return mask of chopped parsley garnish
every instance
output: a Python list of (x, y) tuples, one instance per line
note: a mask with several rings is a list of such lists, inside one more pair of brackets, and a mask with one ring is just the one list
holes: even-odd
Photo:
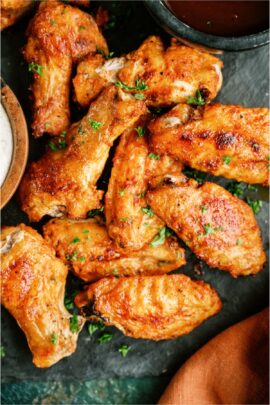
[(31, 62), (28, 66), (28, 71), (36, 73), (41, 76), (43, 75), (43, 72), (44, 66), (42, 66), (34, 62)]
[(82, 135), (86, 132), (84, 129), (82, 124), (80, 124), (78, 129), (78, 133)]
[(202, 205), (201, 208), (201, 212), (203, 213), (207, 210), (206, 206)]
[(74, 298), (76, 295), (78, 291), (77, 290), (73, 291), (70, 295), (67, 294), (66, 293), (64, 301), (65, 307), (69, 310), (75, 309), (74, 308), (74, 304), (73, 302)]
[(84, 229), (83, 228), (82, 233), (87, 234), (89, 233), (89, 230), (88, 229)]
[(121, 222), (130, 223), (131, 223), (131, 219), (127, 217), (121, 217), (120, 220)]
[(185, 169), (184, 168), (183, 172), (187, 177), (195, 179), (198, 183), (203, 183), (205, 179), (206, 175), (207, 174), (196, 170), (188, 169), (189, 168)]
[(247, 202), (252, 209), (254, 213), (254, 214), (258, 214), (261, 211), (263, 204), (261, 200), (252, 200), (247, 197)]
[(129, 86), (125, 84), (120, 81), (116, 81), (115, 84), (117, 86), (128, 91), (133, 90), (139, 91), (143, 91), (148, 89), (148, 87), (145, 82), (138, 78), (136, 78), (135, 82), (135, 86)]
[(253, 185), (249, 184), (247, 187), (249, 191), (256, 192), (258, 191), (257, 187)]
[(155, 236), (149, 246), (156, 247), (163, 244), (165, 242), (165, 238), (171, 235), (172, 233), (172, 231), (165, 226), (161, 229), (160, 230), (156, 236)]
[(125, 195), (125, 191), (126, 190), (122, 189), (118, 191), (118, 195), (122, 197), (123, 196)]
[(200, 89), (198, 89), (195, 94), (195, 97), (189, 96), (186, 101), (188, 103), (186, 104), (201, 106), (205, 105), (205, 101), (203, 95), (203, 94)]
[(88, 121), (92, 128), (96, 131), (100, 130), (99, 129), (103, 124), (100, 122), (92, 119), (88, 119)]
[(6, 356), (4, 355), (6, 355), (4, 346), (1, 345), (0, 348), (0, 357), (2, 358)]
[(50, 339), (50, 341), (52, 344), (56, 344), (58, 341), (58, 335), (55, 333), (53, 333)]
[(237, 239), (236, 241), (236, 245), (241, 245), (243, 242), (243, 240), (241, 239)]
[(138, 100), (144, 100), (145, 98), (145, 96), (141, 93), (136, 93), (134, 96), (135, 99)]
[(69, 319), (70, 323), (70, 331), (73, 333), (77, 333), (79, 332), (79, 328), (78, 317), (77, 315), (74, 315)]
[(82, 256), (78, 256), (79, 252), (76, 250), (74, 253), (70, 254), (66, 254), (66, 256), (65, 256), (67, 260), (75, 261), (84, 262), (86, 259), (86, 257)]
[(50, 19), (50, 24), (51, 26), (55, 26), (56, 25), (56, 21), (52, 19)]
[(148, 156), (150, 159), (159, 160), (160, 160), (160, 156), (151, 152), (151, 154), (150, 152)]
[(66, 134), (67, 134), (66, 131), (63, 131), (60, 135), (60, 136), (56, 142), (49, 141), (48, 144), (48, 145), (51, 150), (55, 152), (66, 148), (67, 146), (67, 144), (65, 140)]
[(87, 329), (90, 336), (94, 334), (97, 330), (103, 330), (105, 329), (105, 325), (101, 322), (96, 322), (98, 323), (89, 323)]
[(137, 133), (139, 137), (143, 137), (145, 134), (145, 129), (143, 127), (139, 126), (136, 128), (135, 129), (135, 130)]
[(94, 209), (88, 212), (87, 216), (90, 218), (94, 218), (93, 217), (100, 214), (104, 212), (104, 206), (103, 206), (100, 208)]
[(110, 333), (103, 333), (98, 339), (98, 343), (100, 344), (104, 344), (110, 342), (112, 339), (113, 335)]
[(207, 224), (203, 226), (203, 227), (205, 231), (205, 236), (207, 236), (211, 234), (213, 234), (217, 231), (221, 231), (225, 230), (221, 227), (220, 227), (212, 228), (214, 227), (210, 224)]
[(231, 163), (232, 157), (230, 156), (223, 156), (223, 158), (222, 159), (225, 164), (228, 165)]
[(44, 125), (45, 130), (48, 129), (49, 125), (50, 127), (51, 122), (46, 122)]
[(74, 237), (69, 244), (69, 245), (74, 244), (80, 242), (80, 238), (78, 237)]
[(123, 357), (125, 358), (127, 356), (128, 352), (130, 349), (130, 347), (126, 345), (124, 345), (124, 344), (120, 346), (118, 350), (118, 351), (122, 356)]
[(135, 198), (144, 198), (146, 194), (146, 191), (144, 191), (138, 194), (135, 194)]
[(235, 196), (239, 197), (243, 197), (245, 188), (246, 186), (245, 184), (234, 182), (233, 182), (229, 184), (227, 188), (228, 191)]
[(141, 208), (141, 210), (142, 212), (150, 217), (153, 217), (155, 215), (151, 207), (149, 206)]
[(79, 27), (79, 32), (83, 30), (86, 30), (86, 27), (81, 25)]
[(107, 60), (112, 58), (114, 54), (114, 52), (110, 52), (107, 54), (103, 51), (105, 50), (103, 50), (98, 47), (97, 46), (96, 51), (97, 53), (101, 55)]

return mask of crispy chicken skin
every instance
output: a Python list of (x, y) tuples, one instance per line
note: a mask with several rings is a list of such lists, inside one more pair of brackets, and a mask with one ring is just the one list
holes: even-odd
[[(33, 106), (34, 110), (34, 118), (32, 126), (34, 136), (39, 137), (45, 132), (55, 135), (60, 135), (61, 132), (67, 129), (70, 123), (69, 98), (69, 91), (72, 69), (72, 64), (77, 62), (81, 58), (90, 53), (95, 53), (97, 47), (107, 52), (107, 44), (94, 20), (90, 14), (86, 13), (75, 7), (53, 0), (45, 2), (41, 2), (38, 11), (30, 23), (27, 32), (28, 41), (23, 51), (24, 56), (33, 72), (34, 77), (32, 89), (34, 102)], [(41, 66), (37, 72), (38, 66)]]
[(157, 248), (149, 245), (137, 252), (131, 252), (118, 248), (116, 244), (109, 238), (104, 221), (99, 216), (94, 218), (86, 220), (76, 221), (65, 219), (54, 219), (49, 222), (43, 227), (45, 240), (52, 245), (61, 260), (71, 265), (75, 274), (82, 279), (86, 281), (91, 281), (103, 277), (114, 275), (121, 276), (161, 274), (174, 270), (185, 264), (184, 251), (179, 245), (175, 237), (171, 236), (165, 239), (164, 243)]
[(165, 156), (160, 160), (155, 159), (150, 154), (147, 138), (147, 130), (145, 127), (150, 120), (151, 114), (141, 118), (129, 129), (125, 131), (122, 135), (114, 157), (113, 166), (105, 199), (105, 208), (106, 222), (109, 235), (120, 247), (132, 250), (138, 250), (150, 242), (153, 238), (165, 224), (162, 220), (155, 215), (153, 211), (148, 209), (145, 197), (149, 179), (161, 173), (166, 174), (168, 169), (173, 166), (175, 171), (179, 174), (182, 168), (181, 163), (174, 162), (172, 158)]
[(90, 309), (95, 317), (100, 316), (107, 325), (114, 325), (126, 335), (135, 338), (158, 340), (172, 339), (188, 333), (205, 320), (219, 312), (222, 306), (221, 302), (215, 290), (202, 281), (193, 281), (185, 275), (176, 274), (174, 275), (150, 276), (141, 276), (125, 278), (105, 278), (89, 286), (75, 297), (75, 304), (87, 313)]
[(67, 147), (59, 151), (49, 151), (37, 162), (31, 164), (26, 173), (20, 185), (18, 194), (22, 210), (27, 213), (31, 221), (39, 221), (44, 215), (59, 216), (65, 214), (71, 218), (85, 218), (89, 210), (99, 207), (103, 192), (96, 189), (96, 183), (102, 172), (108, 157), (110, 148), (117, 137), (127, 128), (134, 123), (145, 110), (143, 101), (130, 99), (123, 101), (121, 97), (122, 92), (114, 86), (107, 87), (96, 101), (92, 103), (87, 115), (79, 122), (71, 127), (66, 136)]
[(200, 259), (204, 260), (210, 267), (215, 267), (230, 272), (233, 277), (255, 274), (262, 270), (265, 259), (259, 228), (251, 208), (246, 203), (234, 196), (219, 185), (209, 182), (199, 185), (195, 180), (191, 180), (183, 176), (166, 176), (161, 184), (147, 193), (147, 201), (156, 213), (166, 222)]
[(168, 154), (193, 168), (210, 173), (214, 175), (221, 176), (251, 183), (269, 184), (269, 110), (265, 108), (247, 108), (235, 105), (229, 105), (213, 104), (206, 107), (202, 110), (195, 110), (191, 107), (178, 105), (169, 112), (151, 123), (149, 127), (151, 134), (151, 145), (153, 152), (161, 154)]
[[(108, 82), (114, 82), (120, 80), (122, 83), (131, 87), (135, 87), (136, 79), (143, 81), (149, 88), (142, 91), (148, 105), (153, 107), (160, 106), (170, 106), (179, 103), (185, 103), (188, 96), (195, 96), (196, 90), (201, 89), (205, 97), (209, 100), (213, 99), (220, 89), (222, 82), (222, 78), (221, 69), (223, 65), (222, 61), (210, 54), (179, 44), (176, 40), (172, 40), (171, 46), (165, 50), (160, 37), (152, 36), (145, 40), (141, 46), (135, 51), (122, 58), (115, 58), (106, 62), (103, 68), (95, 68), (96, 72), (104, 79)], [(93, 80), (100, 80), (93, 74), (87, 77), (87, 75), (81, 76), (81, 80), (74, 79), (75, 93), (81, 96), (76, 99), (84, 105), (88, 105), (95, 94), (90, 92), (88, 82), (93, 83)], [(128, 93), (134, 94), (141, 91), (137, 90), (128, 90)], [(114, 75), (110, 75), (110, 69), (114, 66)], [(93, 72), (94, 65), (88, 69)]]
[(22, 224), (15, 227), (4, 227), (1, 238), (1, 253), (2, 257), (1, 278), (1, 302), (4, 306), (14, 317), (26, 336), (31, 351), (33, 355), (33, 363), (38, 367), (42, 368), (51, 366), (63, 358), (72, 354), (76, 348), (78, 333), (84, 323), (84, 319), (78, 316), (78, 331), (73, 333), (70, 328), (70, 322), (71, 316), (65, 308), (64, 299), (65, 286), (68, 269), (61, 261), (55, 257), (55, 252), (42, 238), (38, 233), (29, 227)]
[(1, 0), (0, 3), (1, 31), (2, 30), (16, 23), (21, 17), (27, 13), (27, 11), (31, 9), (34, 3), (33, 0)]

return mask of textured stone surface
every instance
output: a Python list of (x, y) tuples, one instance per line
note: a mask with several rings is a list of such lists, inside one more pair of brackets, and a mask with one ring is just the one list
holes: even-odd
[[(111, 327), (114, 338), (106, 345), (97, 345), (97, 336), (90, 337), (84, 329), (79, 339), (77, 353), (47, 370), (36, 369), (31, 362), (31, 357), (24, 336), (10, 315), (4, 309), (2, 313), (2, 341), (6, 351), (6, 355), (2, 362), (2, 377), (4, 382), (28, 380), (39, 381), (53, 380), (57, 384), (66, 380), (87, 380), (95, 378), (160, 376), (166, 374), (171, 375), (187, 358), (212, 337), (227, 327), (265, 307), (268, 302), (268, 273), (266, 268), (255, 277), (234, 279), (227, 274), (218, 270), (210, 270), (204, 264), (202, 276), (193, 271), (197, 259), (187, 250), (188, 265), (180, 270), (193, 278), (204, 280), (212, 284), (217, 290), (223, 300), (223, 309), (217, 316), (207, 321), (188, 335), (173, 341), (155, 342), (127, 338)], [(268, 106), (268, 48), (264, 47), (256, 50), (222, 55), (225, 64), (224, 73), (224, 85), (218, 99), (222, 103), (237, 103), (247, 106)], [(147, 35), (159, 33), (159, 29), (152, 20), (140, 2), (119, 2), (120, 16), (115, 29), (106, 32), (111, 49), (117, 55), (135, 48)], [(29, 78), (26, 65), (21, 57), (20, 48), (25, 41), (24, 34), (26, 22), (21, 22), (15, 27), (4, 32), (2, 39), (2, 75), (17, 95), (29, 120), (31, 115), (27, 89), (29, 85)], [(2, 212), (2, 222), (9, 225), (21, 222), (28, 223), (26, 216), (21, 212), (14, 199)], [(264, 246), (268, 248), (267, 231), (268, 227), (267, 204), (265, 200), (262, 210), (257, 217), (259, 224), (264, 235)], [(42, 153), (45, 140), (31, 140), (31, 159), (36, 158)], [(126, 359), (122, 358), (117, 350), (122, 343), (129, 344), (131, 348)], [(267, 191), (261, 187), (258, 192), (249, 194), (254, 198), (267, 200)], [(124, 382), (118, 390), (128, 389)], [(227, 184), (227, 181), (214, 179), (221, 184)], [(123, 403), (133, 403), (122, 397)], [(135, 397), (137, 403), (141, 403), (139, 397)], [(27, 385), (30, 391), (35, 386)], [(55, 400), (47, 403), (62, 403)], [(68, 395), (63, 391), (64, 399)], [(166, 35), (162, 34), (163, 38), (168, 39)], [(107, 166), (107, 176), (109, 171), (109, 166)], [(106, 403), (121, 403), (112, 401)], [(73, 113), (76, 118), (78, 113)]]

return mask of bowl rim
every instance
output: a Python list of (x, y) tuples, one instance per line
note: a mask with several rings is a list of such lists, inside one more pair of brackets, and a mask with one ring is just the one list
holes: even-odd
[(164, 0), (143, 0), (146, 6), (152, 15), (163, 28), (172, 35), (176, 36), (180, 39), (185, 39), (194, 43), (214, 50), (237, 51), (252, 49), (265, 45), (269, 43), (269, 29), (253, 34), (235, 37), (227, 37), (214, 35), (205, 33), (191, 27), (177, 18), (173, 13), (166, 5)]
[(13, 146), (11, 162), (5, 179), (0, 189), (1, 194), (0, 209), (2, 210), (7, 203), (8, 203), (15, 193), (18, 187), (25, 170), (27, 162), (29, 150), (29, 144), (28, 129), (25, 117), (21, 106), (17, 98), (11, 89), (1, 78), (1, 103), (4, 108), (10, 123), (12, 132), (13, 142)]

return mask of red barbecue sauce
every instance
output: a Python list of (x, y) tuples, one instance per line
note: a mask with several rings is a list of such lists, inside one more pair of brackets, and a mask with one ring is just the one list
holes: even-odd
[(245, 0), (240, 1), (236, 0), (226, 1), (218, 0), (214, 1), (210, 0), (209, 1), (199, 0), (195, 1), (191, 0), (167, 0), (167, 5), (180, 20), (193, 28), (206, 33), (221, 36), (239, 36), (248, 35), (260, 32), (269, 28), (269, 2), (264, 0), (251, 1)]

